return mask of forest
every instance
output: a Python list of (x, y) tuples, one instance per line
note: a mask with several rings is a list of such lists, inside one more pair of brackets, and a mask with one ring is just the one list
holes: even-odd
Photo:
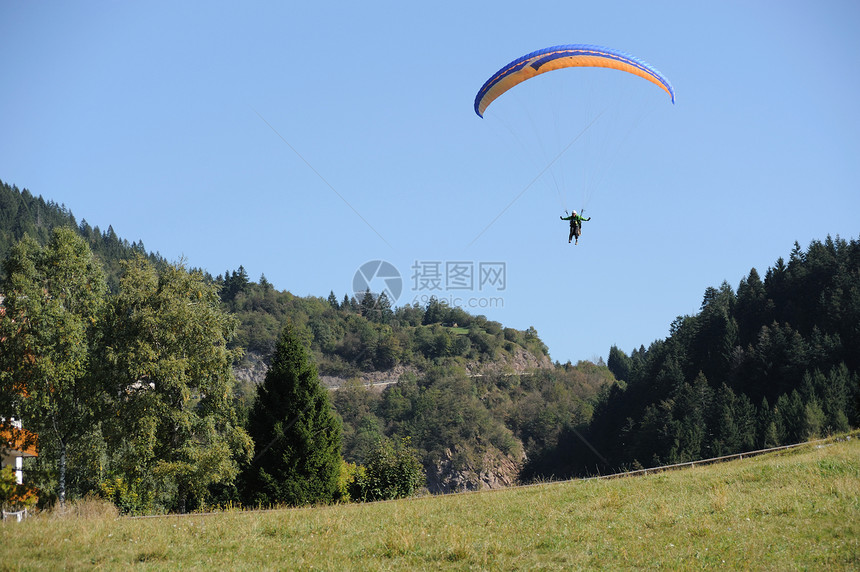
[(761, 276), (754, 267), (735, 290), (727, 283), (706, 289), (698, 314), (678, 317), (672, 324), (669, 337), (626, 353), (615, 346), (610, 349), (607, 365), (619, 382), (602, 395), (589, 423), (569, 430), (559, 447), (529, 461), (525, 474), (567, 476), (590, 474), (626, 467), (649, 467), (788, 444), (847, 430), (858, 425), (858, 369), (860, 365), (860, 241), (828, 237), (823, 241), (813, 241), (805, 252), (796, 242), (787, 262), (781, 258)]
[[(77, 220), (67, 208), (0, 181), (0, 294), (5, 295), (0, 370), (0, 417), (26, 419), (28, 427), (40, 431), (41, 455), (28, 461), (27, 474), (46, 500), (100, 493), (130, 512), (190, 510), (211, 504), (304, 502), (379, 498), (418, 491), (443, 492), (594, 474), (702, 458), (790, 443), (847, 430), (858, 425), (860, 341), (860, 242), (836, 237), (812, 242), (805, 251), (796, 243), (787, 261), (780, 259), (762, 276), (753, 268), (734, 290), (728, 283), (706, 289), (699, 312), (674, 320), (668, 337), (629, 352), (610, 347), (607, 362), (553, 363), (535, 328), (520, 331), (438, 302), (393, 308), (383, 295), (300, 297), (275, 289), (263, 276), (253, 282), (242, 267), (216, 276), (145, 251), (144, 246)], [(267, 466), (266, 455), (296, 449), (328, 452), (313, 465)], [(265, 379), (237, 379), (236, 374), (249, 359), (262, 359), (267, 369)], [(325, 493), (303, 485), (312, 466), (330, 476)], [(371, 389), (362, 381), (373, 372), (396, 372), (396, 383)], [(323, 390), (320, 375), (342, 380), (336, 390)], [(23, 324), (37, 322), (43, 326), (25, 335)], [(410, 478), (385, 481), (399, 471)], [(281, 447), (296, 438), (302, 447)], [(312, 417), (314, 427), (294, 421)], [(20, 399), (23, 383), (31, 399)], [(329, 435), (324, 444), (310, 437)]]

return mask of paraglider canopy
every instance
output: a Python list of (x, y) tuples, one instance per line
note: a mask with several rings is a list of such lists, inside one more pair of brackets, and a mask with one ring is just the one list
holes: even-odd
[(571, 67), (600, 67), (620, 70), (637, 75), (656, 84), (670, 96), (673, 104), (675, 100), (675, 92), (667, 78), (650, 65), (629, 54), (605, 47), (583, 44), (573, 44), (556, 46), (536, 51), (516, 59), (503, 67), (486, 81), (475, 98), (474, 108), (477, 115), (482, 117), (487, 107), (496, 99), (510, 89), (528, 79), (549, 71)]

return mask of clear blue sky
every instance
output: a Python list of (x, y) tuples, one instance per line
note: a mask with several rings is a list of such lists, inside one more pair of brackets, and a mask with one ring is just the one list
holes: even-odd
[[(734, 287), (754, 267), (763, 272), (798, 241), (802, 247), (828, 235), (858, 238), (860, 214), (860, 3), (845, 2), (552, 2), (436, 3), (83, 2), (0, 2), (0, 179), (67, 206), (80, 219), (177, 260), (219, 274), (243, 265), (253, 280), (264, 274), (276, 287), (302, 296), (350, 293), (356, 269), (371, 259), (391, 262), (404, 279), (399, 305), (434, 294), (514, 328), (535, 326), (556, 361), (603, 358), (614, 343), (627, 352), (665, 336), (674, 317), (698, 311), (705, 288), (726, 281)], [(497, 99), (482, 120), (473, 113), (474, 95), (491, 73), (528, 51), (565, 43), (593, 43), (627, 51), (652, 64), (672, 80), (678, 104), (649, 82), (612, 70), (568, 70), (548, 73)], [(563, 209), (585, 206), (590, 216), (579, 246), (568, 245)], [(506, 282), (478, 285), (478, 268), (503, 262)], [(472, 268), (475, 288), (459, 291), (461, 276), (445, 285), (445, 268)], [(558, 151), (573, 141), (568, 151), (530, 187)], [(426, 289), (433, 267), (441, 270), (439, 290)]]

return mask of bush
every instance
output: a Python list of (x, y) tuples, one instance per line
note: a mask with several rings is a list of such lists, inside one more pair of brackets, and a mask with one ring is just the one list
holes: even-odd
[(353, 497), (353, 492), (358, 492), (356, 483), (366, 479), (366, 467), (342, 460), (340, 473), (337, 484), (337, 500), (341, 502), (354, 502), (362, 499), (358, 496)]
[(111, 502), (121, 514), (144, 514), (148, 512), (152, 509), (152, 500), (150, 495), (146, 493), (140, 479), (136, 479), (132, 481), (128, 481), (121, 476), (115, 476), (105, 480), (100, 483), (100, 492), (103, 498)]
[(357, 477), (350, 488), (350, 497), (355, 500), (370, 501), (404, 498), (415, 495), (425, 483), (425, 472), (418, 458), (417, 452), (410, 446), (408, 437), (398, 440), (382, 438), (368, 456), (368, 463), (363, 474), (357, 473)]

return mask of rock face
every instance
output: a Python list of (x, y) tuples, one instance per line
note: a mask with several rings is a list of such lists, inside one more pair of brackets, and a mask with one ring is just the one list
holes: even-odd
[(515, 459), (492, 447), (484, 453), (478, 466), (458, 458), (458, 453), (456, 445), (453, 449), (446, 449), (443, 457), (427, 470), (427, 487), (431, 493), (436, 494), (495, 489), (499, 489), (517, 484), (519, 471), (525, 458)]
[(537, 356), (521, 347), (518, 346), (513, 349), (513, 354), (510, 358), (493, 362), (486, 363), (480, 362), (474, 362), (467, 364), (466, 368), (468, 374), (473, 376), (491, 374), (515, 374), (519, 375), (530, 372), (536, 369), (553, 368), (553, 363), (549, 356), (545, 355)]
[[(472, 362), (465, 366), (467, 374), (471, 376), (478, 376), (492, 374), (522, 374), (535, 369), (553, 368), (552, 360), (546, 355), (536, 356), (521, 347), (516, 347), (512, 356), (508, 359), (488, 363)], [(268, 361), (264, 357), (252, 352), (247, 352), (240, 363), (233, 368), (236, 379), (241, 382), (263, 383), (268, 367)], [(397, 382), (403, 373), (410, 372), (420, 376), (420, 372), (414, 367), (399, 364), (389, 370), (385, 371), (362, 372), (357, 378), (362, 384), (375, 388), (382, 389), (386, 386)], [(334, 376), (320, 375), (320, 379), (324, 386), (330, 389), (336, 389), (352, 378)]]
[(398, 382), (403, 374), (407, 372), (418, 373), (414, 367), (408, 366), (404, 366), (399, 364), (389, 370), (385, 371), (364, 372), (357, 376), (352, 378), (348, 378), (333, 376), (320, 375), (320, 380), (324, 386), (330, 389), (336, 389), (345, 383), (350, 379), (358, 379), (363, 385), (380, 390), (387, 386)]
[(268, 370), (269, 364), (262, 356), (252, 352), (247, 352), (243, 357), (241, 363), (233, 367), (233, 373), (238, 382), (250, 382), (257, 385), (262, 383)]
[[(373, 388), (381, 390), (386, 386), (397, 382), (404, 373), (408, 372), (419, 373), (414, 367), (398, 365), (386, 371), (363, 372), (358, 376), (349, 378), (345, 377), (321, 375), (319, 377), (322, 384), (329, 389), (336, 389), (351, 379), (357, 379), (363, 384)], [(233, 368), (234, 376), (239, 382), (246, 383), (261, 384), (264, 379), (269, 366), (268, 361), (261, 356), (252, 352), (247, 352), (240, 363)]]

